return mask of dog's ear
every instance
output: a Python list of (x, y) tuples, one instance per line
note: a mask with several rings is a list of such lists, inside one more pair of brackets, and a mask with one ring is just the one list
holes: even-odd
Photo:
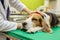
[(48, 27), (47, 26), (45, 21), (42, 21), (42, 27), (44, 32), (52, 33), (52, 29)]
[(49, 32), (48, 28), (44, 20), (41, 21), (42, 27), (44, 32)]

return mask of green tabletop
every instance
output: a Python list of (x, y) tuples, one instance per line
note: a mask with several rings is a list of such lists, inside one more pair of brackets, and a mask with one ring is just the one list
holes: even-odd
[(49, 33), (42, 32), (42, 31), (34, 33), (35, 34), (30, 34), (24, 31), (18, 29), (13, 31), (10, 31), (5, 34), (7, 34), (14, 37), (24, 40), (60, 40), (60, 26), (53, 28), (53, 33), (49, 34)]

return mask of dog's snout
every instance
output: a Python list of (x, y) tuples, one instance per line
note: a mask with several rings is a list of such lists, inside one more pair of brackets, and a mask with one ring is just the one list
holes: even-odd
[(25, 23), (24, 21), (23, 26), (27, 25), (26, 21)]

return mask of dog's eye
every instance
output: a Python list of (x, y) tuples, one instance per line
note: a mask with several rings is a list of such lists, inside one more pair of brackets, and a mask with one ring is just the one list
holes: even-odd
[(40, 18), (39, 21), (42, 21)]
[(32, 17), (32, 22), (33, 20), (37, 21), (37, 19), (33, 18)]

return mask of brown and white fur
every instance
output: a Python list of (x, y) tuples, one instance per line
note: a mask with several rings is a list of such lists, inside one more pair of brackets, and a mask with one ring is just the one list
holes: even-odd
[[(52, 15), (54, 15), (49, 13), (49, 15), (48, 12), (44, 12), (47, 13), (47, 14), (45, 14), (45, 16), (40, 15), (38, 12), (33, 12), (35, 13), (30, 14), (27, 19), (23, 22), (24, 29), (28, 30), (26, 31), (30, 33), (30, 32), (34, 32), (42, 30), (45, 32), (47, 32), (51, 33), (52, 31), (52, 26), (57, 24), (59, 23), (52, 24), (53, 21), (51, 20), (54, 20)], [(58, 22), (58, 19), (54, 19), (57, 20)], [(55, 14), (54, 16), (56, 17)]]

